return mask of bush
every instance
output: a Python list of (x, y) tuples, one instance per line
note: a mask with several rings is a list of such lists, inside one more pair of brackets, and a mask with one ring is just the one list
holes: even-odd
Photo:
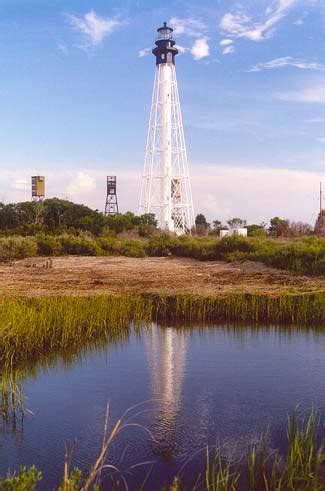
[(58, 256), (63, 253), (62, 252), (62, 245), (59, 239), (55, 236), (54, 236), (42, 234), (37, 236), (37, 240), (38, 254), (42, 256), (42, 255), (47, 256)]
[(244, 237), (234, 235), (236, 236), (227, 236), (218, 241), (216, 245), (217, 255), (219, 252), (219, 257), (222, 258), (228, 253), (241, 252), (247, 253), (256, 251), (256, 247), (254, 242)]
[(104, 255), (112, 255), (116, 254), (116, 239), (112, 237), (101, 237), (96, 240), (96, 242), (99, 248), (103, 251)]
[(62, 249), (62, 253), (68, 255), (86, 255), (91, 256), (102, 255), (103, 252), (94, 240), (89, 238), (84, 237), (66, 236), (62, 236), (60, 239)]
[(146, 253), (150, 256), (154, 256), (159, 257), (171, 255), (177, 244), (177, 238), (170, 235), (166, 233), (160, 234), (162, 235), (153, 236), (150, 238), (146, 248)]
[(146, 255), (146, 246), (145, 242), (138, 240), (127, 240), (122, 243), (118, 243), (118, 250), (121, 255), (128, 257), (145, 257)]
[(37, 255), (37, 243), (35, 238), (31, 237), (17, 237), (13, 236), (8, 238), (0, 238), (0, 261), (9, 261), (19, 259), (23, 259), (28, 257), (32, 257)]
[(188, 257), (201, 260), (205, 260), (209, 258), (213, 258), (216, 240), (209, 238), (201, 238), (195, 237), (183, 236), (178, 238), (177, 243), (176, 241), (173, 248), (173, 252), (176, 256), (183, 257)]

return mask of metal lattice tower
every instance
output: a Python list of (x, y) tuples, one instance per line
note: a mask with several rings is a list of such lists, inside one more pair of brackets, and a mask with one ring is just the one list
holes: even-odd
[(106, 196), (105, 213), (107, 215), (114, 215), (118, 213), (118, 205), (116, 187), (116, 176), (107, 176), (107, 192)]
[(175, 57), (178, 53), (172, 34), (173, 30), (165, 24), (158, 29), (158, 37), (155, 43), (156, 47), (152, 51), (156, 58), (156, 71), (153, 92), (144, 167), (141, 190), (139, 214), (154, 213), (158, 221), (158, 226), (163, 230), (174, 232), (178, 235), (190, 232), (195, 225), (190, 180), (181, 111), (178, 91), (175, 67)]

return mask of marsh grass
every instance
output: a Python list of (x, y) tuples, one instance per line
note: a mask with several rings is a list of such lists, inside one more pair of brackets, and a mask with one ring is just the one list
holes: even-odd
[(16, 434), (21, 432), (22, 434), (25, 414), (32, 413), (25, 406), (25, 400), (21, 386), (21, 379), (18, 373), (14, 372), (1, 374), (0, 410), (0, 419), (2, 423), (2, 430), (9, 430)]
[(176, 325), (186, 323), (190, 326), (196, 323), (227, 322), (289, 324), (315, 326), (325, 324), (325, 293), (285, 294), (280, 293), (275, 296), (240, 293), (233, 293), (217, 297), (203, 297), (188, 295), (157, 295), (151, 294), (137, 295), (80, 297), (68, 296), (44, 297), (40, 298), (12, 297), (0, 299), (0, 370), (8, 370), (29, 364), (33, 364), (45, 356), (53, 356), (58, 353), (71, 353), (93, 344), (121, 340), (129, 336), (131, 327), (136, 331), (140, 325), (147, 324), (153, 321), (163, 324)]
[(252, 491), (284, 490), (289, 491), (321, 490), (325, 489), (325, 460), (324, 437), (319, 435), (320, 423), (317, 411), (313, 410), (307, 419), (304, 416), (300, 422), (295, 409), (292, 415), (288, 417), (287, 432), (287, 451), (283, 457), (278, 450), (272, 452), (268, 451), (268, 437), (264, 438), (262, 444), (259, 448), (255, 445), (251, 447), (247, 454), (247, 464), (248, 488)]

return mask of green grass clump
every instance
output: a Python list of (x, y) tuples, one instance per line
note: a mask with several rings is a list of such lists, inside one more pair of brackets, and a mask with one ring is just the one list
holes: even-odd
[(59, 297), (37, 298), (19, 298), (1, 299), (0, 304), (0, 367), (9, 368), (23, 363), (32, 363), (47, 354), (62, 353), (75, 350), (99, 339), (111, 340), (118, 339), (128, 335), (130, 322), (148, 318), (150, 311), (146, 313), (141, 298), (130, 301), (128, 297), (111, 297)]
[(6, 478), (0, 478), (0, 491), (34, 491), (37, 487), (37, 483), (42, 480), (42, 473), (35, 468), (35, 466), (30, 467), (32, 468), (21, 467), (16, 475), (10, 475)]
[(154, 294), (111, 296), (54, 296), (37, 298), (15, 297), (1, 298), (0, 303), (0, 367), (9, 367), (36, 361), (48, 354), (69, 352), (101, 339), (114, 340), (128, 335), (130, 323), (135, 323), (156, 321), (165, 324), (215, 322), (223, 321), (230, 322), (290, 324), (301, 325), (321, 325), (325, 323), (325, 294), (316, 292), (305, 294), (280, 294), (276, 296), (238, 293), (231, 293), (217, 297), (204, 297), (188, 295), (162, 295)]

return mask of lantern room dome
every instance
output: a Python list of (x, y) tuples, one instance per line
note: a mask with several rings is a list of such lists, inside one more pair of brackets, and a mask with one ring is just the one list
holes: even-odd
[(168, 23), (164, 22), (163, 26), (157, 29), (158, 34), (157, 39), (158, 40), (171, 40), (173, 36), (172, 37), (173, 30), (171, 27), (167, 26), (167, 24)]

